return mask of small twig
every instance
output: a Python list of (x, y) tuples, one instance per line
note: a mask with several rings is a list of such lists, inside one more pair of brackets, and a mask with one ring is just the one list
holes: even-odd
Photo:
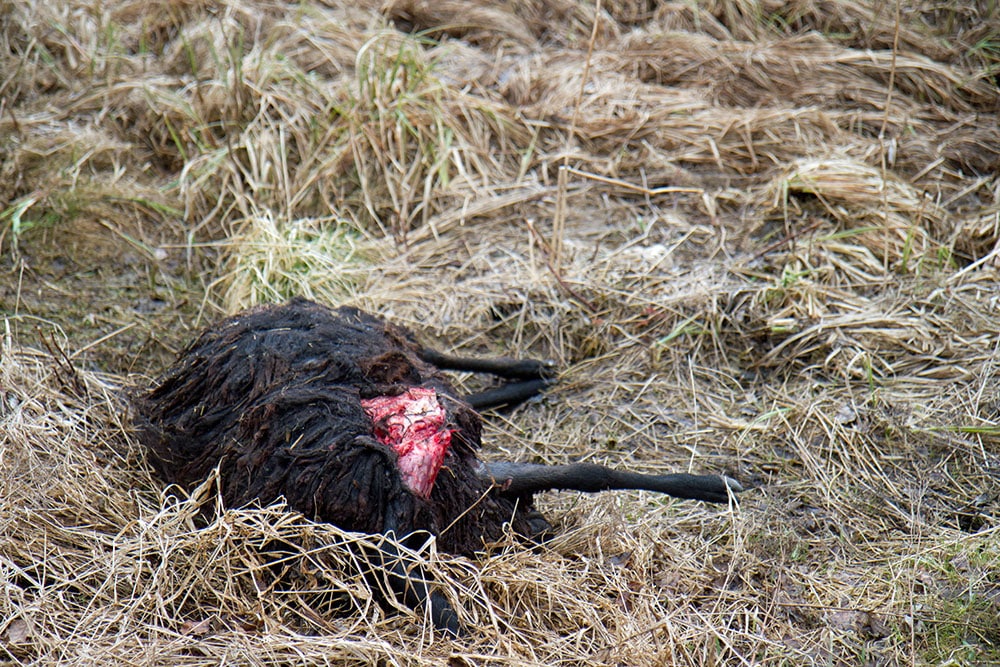
[[(888, 202), (888, 188), (883, 187), (887, 177), (886, 153), (884, 149), (885, 133), (889, 118), (893, 96), (896, 72), (896, 63), (901, 19), (900, 0), (896, 0), (895, 7), (895, 21), (893, 43), (891, 53), (891, 60), (885, 107), (878, 139), (882, 146), (881, 155), (882, 177), (883, 182), (882, 195), (884, 212), (887, 221), (889, 219)], [(887, 270), (889, 262), (889, 248), (891, 244), (888, 237), (891, 231), (887, 228), (885, 232), (886, 236), (885, 249), (883, 255), (883, 265)]]
[(527, 226), (532, 235), (539, 244), (546, 256), (544, 261), (548, 269), (562, 290), (589, 310), (593, 314), (597, 313), (598, 309), (585, 298), (579, 294), (565, 282), (557, 269), (552, 264), (550, 258), (550, 252), (545, 252), (551, 248), (541, 236), (529, 219)]
[(566, 137), (567, 149), (564, 153), (562, 163), (558, 173), (558, 191), (552, 231), (551, 253), (547, 262), (557, 280), (562, 284), (561, 279), (553, 267), (561, 267), (562, 255), (562, 244), (564, 231), (566, 212), (567, 170), (569, 166), (569, 154), (568, 145), (576, 133), (583, 98), (589, 76), (598, 30), (602, 8), (602, 0), (596, 0), (593, 25), (580, 83), (575, 102), (568, 133)]
[[(580, 85), (574, 107), (574, 112), (571, 121), (570, 132), (568, 138), (575, 134), (583, 97), (591, 66), (593, 54), (595, 46), (602, 9), (602, 0), (596, 0), (594, 11), (594, 20), (590, 37), (582, 75)], [(568, 166), (568, 153), (563, 160), (564, 166)]]
[(79, 396), (84, 396), (86, 392), (86, 387), (76, 369), (62, 347), (57, 344), (53, 335), (46, 337), (42, 332), (38, 331), (39, 338), (55, 363), (55, 375), (65, 387), (71, 388)]
[(818, 220), (807, 227), (789, 233), (780, 239), (770, 244), (753, 255), (749, 261), (754, 261), (760, 258), (778, 248), (791, 242), (804, 235), (817, 229), (823, 222), (823, 220)]
[(550, 257), (553, 265), (562, 268), (562, 251), (566, 214), (568, 171), (568, 167), (564, 165), (558, 168), (557, 185), (556, 210), (553, 216), (551, 250)]
[(896, 61), (900, 30), (901, 17), (900, 0), (896, 0), (895, 7), (895, 21), (889, 78), (887, 86), (887, 94), (881, 128), (879, 134), (880, 141), (883, 139), (888, 122), (893, 95), (894, 84), (896, 73)]
[(86, 351), (103, 343), (110, 339), (119, 335), (137, 326), (137, 322), (132, 322), (121, 327), (87, 344), (68, 356), (66, 360), (73, 360)]
[(644, 185), (639, 185), (626, 181), (584, 171), (571, 167), (563, 167), (564, 170), (571, 174), (580, 176), (589, 180), (619, 187), (642, 194), (648, 197), (672, 193), (683, 193), (704, 194), (704, 188), (688, 187), (667, 186), (655, 188), (649, 188)]

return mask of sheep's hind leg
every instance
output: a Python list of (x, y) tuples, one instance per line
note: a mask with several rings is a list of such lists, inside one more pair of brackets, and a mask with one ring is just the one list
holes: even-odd
[(513, 381), (463, 397), (475, 409), (480, 411), (494, 408), (513, 407), (544, 391), (547, 387), (555, 383), (553, 363), (529, 359), (521, 360), (507, 358), (491, 358), (487, 359), (456, 357), (425, 348), (420, 351), (421, 358), (440, 369), (492, 374)]
[(528, 359), (516, 359), (503, 357), (491, 358), (470, 358), (447, 355), (429, 348), (422, 348), (419, 352), (420, 358), (440, 369), (493, 374), (501, 378), (526, 380), (550, 378), (554, 373), (554, 365), (550, 362)]
[(468, 395), (463, 398), (475, 409), (481, 411), (490, 409), (515, 406), (529, 399), (543, 391), (555, 381), (544, 379), (536, 379), (517, 382), (509, 382), (502, 385)]

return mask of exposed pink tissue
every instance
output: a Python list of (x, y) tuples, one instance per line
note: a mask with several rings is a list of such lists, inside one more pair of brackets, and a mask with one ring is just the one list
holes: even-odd
[(453, 430), (445, 428), (447, 415), (434, 390), (421, 387), (413, 387), (398, 396), (383, 396), (361, 400), (362, 406), (373, 423), (375, 436), (378, 441), (393, 448), (398, 455), (398, 464), (404, 483), (413, 493), (428, 499), (451, 442)]

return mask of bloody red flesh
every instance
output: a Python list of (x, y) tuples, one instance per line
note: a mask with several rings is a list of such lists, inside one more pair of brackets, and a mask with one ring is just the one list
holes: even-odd
[(398, 465), (405, 485), (414, 493), (428, 499), (451, 442), (453, 430), (446, 427), (447, 415), (434, 390), (422, 387), (411, 387), (405, 392), (396, 396), (381, 396), (360, 401), (374, 426), (374, 435), (379, 442), (393, 448), (398, 456)]

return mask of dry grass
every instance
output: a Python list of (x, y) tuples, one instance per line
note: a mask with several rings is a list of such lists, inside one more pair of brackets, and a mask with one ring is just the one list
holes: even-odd
[[(994, 3), (881, 3), (874, 0), (673, 2), (552, 0), (323, 3), (28, 0), (0, 5), (0, 269), (0, 308), (5, 313), (0, 375), (0, 517), (0, 660), (18, 664), (694, 664), (989, 664), (1000, 662), (1000, 337), (1000, 18)], [(295, 294), (379, 311), (446, 349), (552, 357), (562, 369), (561, 382), (541, 400), (488, 423), (489, 456), (561, 462), (586, 458), (649, 470), (726, 471), (752, 487), (739, 508), (700, 507), (641, 494), (551, 495), (542, 502), (564, 533), (542, 550), (507, 549), (477, 562), (424, 554), (475, 633), (457, 642), (442, 638), (409, 612), (386, 614), (355, 575), (351, 544), (363, 539), (273, 508), (213, 511), (210, 484), (189, 499), (162, 492), (124, 429), (120, 389), (157, 371), (207, 318)]]

